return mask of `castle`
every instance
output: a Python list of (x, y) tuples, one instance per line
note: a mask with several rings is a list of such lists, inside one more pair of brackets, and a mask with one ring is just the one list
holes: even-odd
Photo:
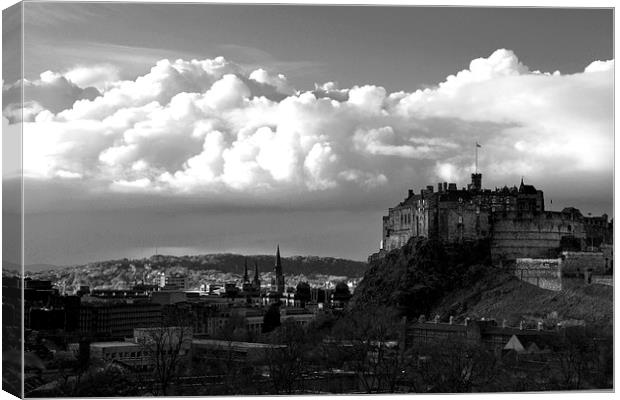
[(486, 189), (482, 188), (482, 174), (477, 172), (471, 175), (471, 183), (465, 188), (458, 189), (456, 183), (438, 183), (436, 192), (433, 186), (428, 186), (417, 194), (411, 189), (403, 201), (388, 211), (388, 215), (383, 217), (383, 230), (380, 251), (371, 257), (379, 257), (391, 250), (402, 247), (411, 237), (422, 237), (438, 239), (445, 243), (454, 243), (485, 239), (490, 241), (491, 256), (496, 261), (512, 261), (518, 258), (544, 258), (555, 257), (562, 250), (583, 250), (611, 242), (613, 235), (611, 225), (606, 214), (599, 217), (585, 217), (578, 209), (570, 207), (559, 211), (546, 211), (543, 192), (521, 181), (520, 186)]

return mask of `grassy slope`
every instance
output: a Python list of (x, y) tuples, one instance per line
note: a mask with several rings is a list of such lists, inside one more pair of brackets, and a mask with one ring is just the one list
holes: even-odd
[(494, 318), (498, 321), (507, 320), (510, 325), (516, 326), (520, 320), (546, 319), (553, 311), (557, 312), (559, 320), (575, 319), (580, 320), (585, 320), (588, 326), (600, 328), (610, 332), (613, 326), (613, 287), (601, 285), (591, 285), (571, 288), (557, 292), (549, 291), (521, 281), (505, 272), (497, 271), (491, 271), (485, 277), (476, 283), (473, 287), (457, 290), (446, 294), (435, 308), (434, 312), (446, 318), (450, 315), (457, 317), (481, 317)]

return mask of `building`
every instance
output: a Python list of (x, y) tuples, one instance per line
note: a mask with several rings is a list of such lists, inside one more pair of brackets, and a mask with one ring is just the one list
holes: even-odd
[(154, 303), (164, 305), (173, 304), (182, 302), (187, 301), (187, 293), (183, 291), (179, 290), (164, 290), (160, 291), (156, 291), (151, 293), (151, 301)]
[(438, 320), (428, 321), (421, 319), (415, 322), (407, 324), (405, 330), (405, 346), (438, 343), (445, 341), (463, 341), (478, 345), (483, 345), (499, 354), (504, 350), (519, 349), (519, 345), (535, 343), (538, 349), (552, 349), (568, 328), (553, 330), (544, 330), (541, 322), (536, 329), (528, 329), (522, 324), (518, 327), (510, 327), (503, 324), (499, 327), (495, 320), (481, 320), (477, 321), (466, 319), (464, 323), (458, 324), (451, 321), (447, 323)]
[(261, 343), (235, 341), (206, 339), (193, 339), (192, 344), (193, 355), (195, 359), (212, 363), (223, 360), (231, 361), (241, 363), (245, 365), (252, 365), (265, 360), (266, 352), (281, 349), (286, 349), (285, 345)]
[(491, 254), (494, 260), (514, 260), (518, 258), (549, 258), (557, 256), (559, 249), (583, 250), (588, 242), (599, 243), (611, 240), (611, 235), (606, 233), (610, 225), (606, 223), (608, 216), (584, 218), (576, 208), (566, 208), (559, 212), (545, 210), (543, 192), (521, 180), (520, 186), (486, 189), (482, 188), (482, 174), (476, 172), (467, 188), (458, 189), (456, 183), (438, 183), (436, 192), (433, 186), (428, 186), (417, 193), (410, 189), (407, 197), (395, 207), (388, 209), (388, 215), (383, 217), (381, 250), (370, 258), (382, 256), (385, 252), (402, 247), (411, 237), (420, 237), (438, 239), (445, 243), (464, 242), (485, 239), (490, 241)]
[(558, 291), (573, 286), (594, 283), (599, 283), (613, 286), (613, 276), (609, 264), (609, 260), (603, 251), (597, 252), (582, 252), (564, 251), (556, 258), (545, 259), (539, 258), (517, 258), (512, 271), (515, 276), (523, 281), (548, 290)]
[(97, 302), (82, 303), (80, 307), (79, 318), (79, 332), (84, 335), (99, 337), (123, 338), (132, 336), (135, 328), (146, 327), (155, 327), (160, 325), (162, 320), (162, 305), (145, 301), (140, 302), (108, 301)]
[(254, 264), (255, 268), (254, 275), (253, 279), (250, 282), (248, 270), (247, 259), (245, 261), (245, 271), (244, 273), (242, 289), (245, 296), (254, 297), (259, 297), (260, 295), (261, 285), (257, 262), (255, 260)]
[[(178, 351), (179, 356), (184, 357), (190, 355), (193, 336), (191, 328), (173, 327), (160, 327), (156, 328), (147, 328), (135, 329), (132, 338), (122, 341), (90, 342), (90, 357), (108, 363), (117, 363), (135, 370), (148, 370), (153, 368), (157, 363), (158, 352)], [(70, 350), (77, 351), (79, 343), (69, 344)]]
[(173, 274), (169, 272), (165, 272), (160, 274), (158, 278), (158, 285), (162, 288), (166, 290), (188, 290), (188, 280), (186, 275), (180, 274)]
[(154, 360), (143, 347), (141, 344), (129, 341), (113, 341), (111, 342), (95, 342), (90, 344), (90, 354), (91, 358), (102, 361), (106, 363), (118, 363), (139, 370), (149, 370), (154, 364)]

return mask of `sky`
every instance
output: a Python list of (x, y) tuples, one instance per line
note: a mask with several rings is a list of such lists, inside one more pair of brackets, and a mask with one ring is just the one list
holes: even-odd
[[(25, 263), (65, 265), (112, 258), (149, 256), (155, 252), (176, 254), (217, 252), (272, 253), (278, 242), (284, 255), (322, 255), (364, 260), (379, 247), (382, 215), (413, 190), (444, 180), (466, 186), (474, 166), (474, 142), (480, 142), (479, 165), (485, 188), (517, 185), (521, 178), (545, 192), (547, 210), (573, 206), (593, 215), (613, 212), (613, 11), (600, 9), (374, 7), (370, 6), (284, 6), (189, 4), (25, 3), (24, 81), (10, 64), (3, 65), (3, 132), (24, 132)], [(15, 187), (17, 171), (5, 170), (5, 188)], [(25, 102), (22, 114), (18, 103), (20, 84), (24, 87)]]

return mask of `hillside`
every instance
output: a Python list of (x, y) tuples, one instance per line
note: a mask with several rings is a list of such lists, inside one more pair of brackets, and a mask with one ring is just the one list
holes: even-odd
[(370, 263), (367, 272), (355, 291), (351, 304), (352, 309), (363, 309), (374, 304), (394, 307), (401, 313), (410, 317), (439, 315), (443, 321), (452, 316), (461, 321), (464, 317), (506, 319), (510, 325), (518, 325), (519, 321), (543, 321), (550, 324), (563, 320), (585, 320), (588, 326), (607, 330), (612, 327), (613, 309), (613, 288), (600, 285), (577, 287), (558, 292), (548, 291), (520, 281), (506, 271), (490, 265), (486, 244), (482, 242), (446, 249), (437, 241), (413, 238), (403, 247), (387, 254), (385, 258)]
[[(93, 288), (114, 288), (123, 289), (129, 287), (136, 282), (151, 282), (162, 272), (178, 274), (187, 272), (190, 288), (197, 288), (203, 283), (234, 281), (240, 279), (243, 274), (246, 257), (238, 254), (210, 254), (206, 255), (180, 256), (155, 255), (147, 259), (128, 260), (128, 259), (104, 261), (69, 267), (64, 267), (48, 270), (27, 272), (27, 276), (37, 279), (48, 279), (69, 290), (88, 284)], [(282, 257), (284, 274), (291, 278), (288, 283), (294, 285), (296, 281), (309, 279), (330, 280), (361, 277), (367, 266), (366, 263), (356, 261), (326, 257), (306, 256)], [(254, 273), (254, 261), (258, 264), (262, 282), (268, 282), (275, 263), (275, 257), (266, 255), (247, 256), (250, 278)]]
[(446, 294), (438, 304), (431, 310), (431, 315), (439, 314), (442, 318), (448, 319), (450, 315), (460, 318), (467, 316), (475, 318), (493, 318), (499, 321), (506, 320), (509, 325), (517, 326), (521, 320), (528, 321), (535, 321), (542, 320), (550, 325), (562, 320), (584, 320), (588, 326), (594, 329), (602, 329), (610, 333), (613, 328), (613, 287), (602, 285), (593, 285), (574, 287), (557, 292), (546, 290), (521, 281), (507, 273), (498, 271), (497, 274), (489, 274), (470, 288), (461, 289)]

